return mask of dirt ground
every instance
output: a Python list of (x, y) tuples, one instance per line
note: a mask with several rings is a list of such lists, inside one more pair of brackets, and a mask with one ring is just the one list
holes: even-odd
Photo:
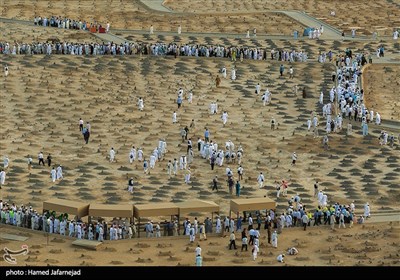
[[(274, 248), (267, 242), (265, 230), (261, 230), (260, 249), (257, 259), (253, 262), (250, 245), (247, 252), (241, 250), (240, 234), (236, 234), (236, 242), (237, 250), (228, 250), (229, 236), (221, 237), (213, 236), (201, 241), (195, 240), (195, 243), (190, 243), (188, 238), (168, 237), (157, 239), (148, 239), (144, 238), (119, 241), (115, 242), (108, 241), (98, 247), (97, 251), (89, 250), (72, 245), (72, 240), (68, 238), (60, 238), (52, 235), (48, 238), (42, 233), (22, 233), (30, 238), (25, 242), (0, 240), (0, 246), (16, 250), (25, 244), (30, 248), (27, 256), (17, 256), (17, 265), (26, 266), (56, 266), (60, 265), (77, 266), (195, 266), (195, 249), (199, 243), (202, 250), (203, 266), (302, 266), (306, 265), (319, 266), (399, 266), (399, 245), (398, 241), (400, 230), (399, 222), (387, 224), (374, 224), (356, 225), (352, 228), (330, 230), (327, 226), (308, 227), (306, 232), (299, 228), (284, 229), (283, 233), (278, 236), (278, 248)], [(295, 246), (299, 251), (298, 255), (292, 256), (288, 255), (286, 249)], [(276, 256), (285, 253), (285, 263), (277, 263)], [(14, 231), (1, 227), (2, 232), (16, 233)], [(0, 257), (0, 266), (7, 266), (6, 262)]]
[(363, 79), (364, 88), (369, 90), (365, 93), (366, 103), (370, 107), (375, 108), (381, 113), (385, 115), (388, 120), (400, 120), (400, 112), (398, 108), (400, 104), (400, 97), (395, 89), (400, 85), (400, 76), (399, 78), (400, 68), (398, 65), (387, 65), (383, 64), (377, 65), (373, 64), (364, 70)]

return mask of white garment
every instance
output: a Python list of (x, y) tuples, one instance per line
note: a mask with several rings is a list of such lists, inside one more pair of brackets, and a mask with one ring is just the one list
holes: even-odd
[(138, 109), (141, 111), (143, 111), (144, 107), (144, 103), (143, 99), (140, 98), (138, 102)]
[(273, 247), (277, 248), (278, 236), (276, 232), (275, 231), (272, 235), (272, 239), (271, 242)]
[(224, 112), (221, 117), (221, 118), (223, 121), (224, 126), (227, 122), (228, 118), (228, 113), (226, 112)]
[(5, 183), (5, 179), (6, 175), (5, 171), (0, 171), (0, 185), (4, 185)]
[(365, 217), (369, 217), (370, 215), (370, 207), (368, 203), (364, 205), (364, 215)]
[(56, 173), (57, 173), (55, 169), (53, 169), (52, 168), (51, 173), (52, 182), (55, 182), (57, 178)]
[(233, 67), (231, 74), (231, 78), (232, 80), (236, 80), (236, 71)]
[(57, 175), (56, 173), (57, 180), (60, 179), (64, 178), (63, 177), (62, 171), (62, 167), (60, 166), (58, 166), (57, 169)]
[(115, 152), (112, 148), (109, 153), (110, 157), (110, 162), (113, 162), (115, 158)]

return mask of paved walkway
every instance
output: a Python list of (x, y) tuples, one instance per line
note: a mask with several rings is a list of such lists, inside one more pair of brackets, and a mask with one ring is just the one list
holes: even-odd
[(299, 22), (305, 26), (308, 27), (320, 27), (322, 24), (324, 28), (324, 31), (322, 35), (321, 34), (321, 39), (331, 39), (340, 40), (342, 39), (341, 32), (337, 29), (331, 26), (326, 23), (319, 20), (309, 15), (304, 12), (294, 11), (282, 11), (280, 12), (284, 14)]
[(138, 0), (141, 2), (145, 5), (152, 10), (163, 12), (174, 12), (174, 11), (167, 7), (162, 4), (165, 1), (163, 0)]
[(106, 43), (107, 42), (113, 42), (117, 44), (121, 44), (126, 42), (130, 42), (130, 41), (124, 38), (118, 36), (111, 33), (90, 33), (93, 35), (97, 37)]
[(393, 213), (378, 213), (376, 214), (372, 213), (370, 219), (369, 217), (366, 221), (366, 224), (370, 223), (391, 222), (400, 222), (400, 214), (399, 212), (395, 212)]
[[(297, 21), (303, 25), (307, 27), (318, 27), (322, 25), (324, 26), (324, 33), (321, 38), (326, 39), (342, 39), (341, 35), (341, 31), (309, 15), (304, 12), (297, 11), (293, 10), (294, 11), (288, 11), (272, 10), (269, 12), (282, 13), (288, 16)], [(164, 0), (138, 0), (150, 9), (155, 11), (176, 13), (177, 14), (181, 14), (181, 12), (176, 12), (170, 9), (163, 5)], [(259, 10), (254, 12), (260, 12)], [(250, 11), (245, 11), (248, 12)], [(261, 11), (264, 12), (266, 11)], [(237, 12), (240, 13), (242, 12)]]

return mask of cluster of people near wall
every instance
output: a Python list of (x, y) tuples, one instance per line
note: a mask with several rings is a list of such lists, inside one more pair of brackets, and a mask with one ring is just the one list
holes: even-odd
[[(342, 205), (338, 203), (331, 205), (322, 204), (312, 210), (306, 210), (306, 206), (302, 205), (300, 196), (296, 195), (288, 201), (289, 206), (285, 212), (280, 215), (273, 210), (257, 211), (250, 213), (243, 212), (243, 216), (236, 219), (226, 216), (223, 220), (218, 215), (213, 222), (208, 216), (202, 223), (195, 217), (192, 223), (188, 217), (184, 220), (180, 229), (177, 217), (170, 221), (158, 222), (149, 221), (141, 227), (136, 223), (132, 223), (127, 219), (114, 219), (110, 224), (100, 219), (96, 222), (83, 222), (79, 217), (70, 218), (68, 214), (51, 211), (45, 211), (42, 215), (30, 206), (21, 205), (0, 201), (0, 213), (1, 223), (40, 231), (83, 239), (103, 241), (107, 239), (111, 240), (128, 239), (138, 236), (138, 230), (143, 230), (146, 237), (177, 236), (181, 234), (189, 237), (189, 242), (194, 242), (197, 235), (202, 240), (206, 240), (209, 233), (220, 234), (224, 232), (234, 233), (241, 232), (242, 236), (242, 242), (249, 232), (248, 244), (253, 245), (259, 241), (261, 227), (263, 223), (268, 236), (268, 243), (277, 248), (277, 237), (285, 227), (303, 226), (305, 231), (307, 226), (311, 226), (311, 221), (314, 220), (314, 226), (329, 224), (333, 230), (335, 224), (345, 228), (346, 222), (352, 227), (355, 216), (354, 212), (355, 208), (353, 202), (349, 205)], [(364, 205), (364, 215), (359, 217), (357, 223), (363, 223), (370, 215), (369, 203)]]
[(103, 43), (91, 42), (80, 43), (74, 42), (46, 42), (18, 43), (0, 42), (0, 54), (23, 55), (33, 55), (40, 54), (53, 55), (51, 54), (64, 55), (146, 55), (163, 56), (167, 55), (176, 56), (213, 57), (227, 58), (233, 61), (239, 59), (267, 60), (269, 56), (271, 60), (295, 62), (306, 62), (308, 58), (308, 54), (304, 51), (277, 49), (279, 50), (272, 49), (268, 52), (267, 48), (255, 48), (239, 46), (204, 45), (192, 44), (160, 43), (127, 42), (119, 44), (111, 42), (101, 42)]
[[(71, 19), (66, 17), (56, 16), (43, 17), (39, 16), (35, 16), (34, 19), (34, 25), (46, 27), (52, 27), (65, 29), (84, 30), (89, 30), (94, 27), (97, 31), (101, 28), (103, 27), (101, 23), (95, 22), (93, 23), (88, 21), (82, 20)], [(110, 23), (106, 23), (106, 32), (108, 32), (110, 27)]]

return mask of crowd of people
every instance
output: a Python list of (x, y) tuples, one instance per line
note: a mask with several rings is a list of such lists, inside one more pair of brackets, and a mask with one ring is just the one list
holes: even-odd
[[(337, 70), (332, 73), (332, 81), (337, 82), (337, 86), (333, 86), (329, 91), (329, 97), (326, 103), (324, 97), (325, 95), (322, 91), (319, 97), (319, 103), (322, 107), (322, 116), (326, 121), (325, 130), (326, 134), (323, 139), (324, 147), (328, 147), (329, 140), (328, 135), (342, 130), (344, 120), (348, 120), (347, 127), (347, 135), (353, 134), (353, 122), (359, 122), (363, 137), (368, 135), (368, 126), (370, 123), (381, 124), (382, 120), (380, 113), (376, 111), (372, 107), (368, 109), (365, 103), (364, 95), (364, 91), (361, 87), (360, 78), (362, 73), (361, 68), (368, 63), (366, 54), (360, 53), (354, 55), (350, 49), (346, 49), (344, 53), (337, 56), (336, 61)], [(395, 137), (393, 133), (391, 135), (383, 129), (379, 141), (380, 145), (389, 145), (393, 148), (395, 141)], [(308, 131), (312, 129), (314, 133), (314, 137), (318, 137), (318, 130), (319, 120), (317, 114), (313, 113), (311, 117), (307, 122)], [(371, 59), (369, 54), (368, 60)]]
[[(72, 19), (65, 17), (57, 16), (43, 17), (39, 16), (35, 16), (34, 19), (34, 25), (46, 27), (52, 27), (65, 29), (84, 30), (89, 30), (94, 27), (97, 31), (104, 26), (100, 25), (102, 24), (96, 22), (92, 23), (93, 22)], [(106, 32), (108, 32), (110, 27), (110, 23), (106, 23)]]
[(246, 59), (261, 60), (265, 60), (269, 59), (278, 61), (299, 62), (305, 62), (309, 59), (307, 52), (303, 51), (279, 49), (272, 49), (269, 51), (265, 48), (255, 48), (240, 46), (204, 45), (192, 44), (160, 43), (127, 42), (119, 44), (111, 42), (96, 43), (52, 42), (15, 43), (4, 42), (0, 42), (0, 54), (19, 55), (55, 55), (132, 55), (177, 56), (210, 57), (215, 57), (228, 58), (233, 61)]
[[(354, 222), (363, 223), (370, 215), (369, 203), (364, 204), (364, 214), (357, 219), (353, 202), (348, 205), (336, 203), (330, 204), (327, 195), (322, 192), (317, 192), (317, 206), (313, 208), (303, 205), (299, 193), (289, 199), (287, 209), (280, 214), (271, 209), (265, 209), (265, 212), (245, 213), (237, 219), (226, 216), (223, 220), (218, 215), (213, 222), (208, 216), (201, 224), (196, 217), (192, 223), (187, 217), (181, 227), (176, 217), (170, 221), (158, 222), (149, 221), (143, 226), (124, 220), (113, 220), (110, 224), (103, 221), (88, 223), (77, 217), (70, 219), (68, 215), (47, 211), (41, 214), (31, 207), (0, 201), (0, 217), (2, 223), (50, 233), (91, 240), (110, 240), (129, 239), (137, 236), (139, 231), (143, 230), (147, 238), (167, 236), (184, 235), (188, 236), (190, 242), (195, 242), (197, 236), (202, 240), (206, 240), (208, 233), (229, 233), (229, 249), (236, 249), (236, 233), (241, 233), (241, 250), (248, 250), (247, 246), (252, 245), (252, 257), (255, 261), (259, 252), (261, 229), (263, 223), (268, 242), (273, 248), (278, 248), (278, 239), (284, 228), (301, 227), (305, 230), (310, 226), (329, 225), (333, 229), (336, 224), (340, 228), (352, 227)], [(183, 45), (159, 43), (127, 43), (122, 44), (106, 43), (95, 43), (47, 42), (44, 43), (18, 44), (0, 43), (0, 53), (15, 55), (48, 54), (81, 55), (144, 55), (165, 56), (163, 55), (230, 58), (233, 62), (237, 59), (272, 60), (294, 62), (306, 62), (308, 57), (305, 51), (268, 50), (261, 48), (234, 47), (195, 45)], [(365, 55), (354, 55), (347, 49), (343, 56), (338, 56), (337, 65), (339, 69), (332, 74), (332, 82), (338, 81), (338, 86), (330, 89), (329, 102), (325, 104), (324, 94), (321, 93), (319, 102), (322, 106), (322, 115), (326, 120), (326, 134), (341, 130), (343, 119), (353, 119), (361, 123), (363, 135), (368, 135), (368, 123), (375, 121), (379, 125), (381, 121), (380, 113), (367, 109), (364, 100), (363, 91), (358, 84), (361, 73), (361, 67), (366, 61)], [(238, 165), (236, 173), (228, 165), (225, 169), (226, 181), (231, 196), (235, 185), (236, 196), (240, 196), (241, 182), (244, 171), (242, 164), (244, 152), (240, 144), (237, 150), (234, 143), (227, 138), (222, 147), (212, 140), (210, 130), (206, 128), (203, 137), (197, 139), (197, 154), (210, 165), (212, 171), (215, 166), (222, 167), (224, 163)], [(180, 131), (180, 135), (187, 144), (187, 153), (167, 162), (167, 176), (177, 175), (178, 171), (183, 172), (185, 184), (189, 184), (191, 179), (190, 165), (194, 159), (194, 145), (187, 126)], [(137, 160), (143, 163), (144, 174), (148, 174), (165, 155), (167, 151), (167, 143), (161, 138), (157, 145), (147, 158), (140, 147), (138, 151), (133, 145), (128, 157), (130, 164)], [(85, 29), (85, 23), (54, 17), (49, 19), (35, 18), (35, 24), (62, 28)], [(84, 121), (79, 119), (79, 129), (84, 136), (84, 141), (88, 144), (90, 132), (90, 125), (83, 127)], [(314, 115), (308, 121), (308, 130), (313, 126), (314, 136), (318, 138), (318, 117)], [(277, 198), (281, 192), (287, 197), (288, 181), (282, 180), (277, 186)], [(63, 178), (61, 166), (51, 169), (52, 182)], [(177, 110), (180, 110), (184, 97), (184, 90), (178, 89)], [(332, 61), (332, 51), (327, 54), (320, 53), (319, 62)], [(264, 188), (265, 176), (261, 171), (256, 180), (260, 188)], [(116, 163), (116, 152), (112, 146), (109, 152), (109, 163)], [(210, 116), (218, 113), (218, 102), (212, 102), (210, 106)], [(227, 111), (223, 111), (221, 118), (224, 126), (228, 124), (229, 115)], [(140, 112), (144, 110), (144, 100), (140, 97), (137, 104)], [(268, 88), (264, 95), (264, 105), (271, 100)], [(0, 187), (4, 185), (5, 171), (3, 169), (0, 173)], [(212, 179), (213, 189), (218, 190), (218, 176)], [(38, 154), (39, 165), (45, 165), (43, 153)], [(287, 250), (290, 255), (298, 254), (298, 249), (292, 247)], [(291, 154), (292, 166), (296, 164), (297, 153)], [(382, 132), (382, 144), (387, 144), (388, 136)], [(128, 183), (128, 191), (133, 192), (132, 177)], [(277, 256), (277, 261), (284, 262), (285, 253)], [(177, 123), (177, 113), (173, 112), (172, 122)], [(193, 96), (189, 92), (187, 98), (189, 105)], [(293, 79), (294, 71), (292, 67), (288, 72)], [(236, 81), (236, 72), (232, 72), (231, 79)], [(280, 66), (280, 78), (284, 72), (284, 66)], [(47, 166), (51, 166), (51, 158), (49, 154)], [(6, 170), (9, 163), (8, 157), (4, 164)], [(260, 94), (260, 87), (256, 87), (256, 95)], [(28, 158), (28, 166), (32, 165), (32, 160)], [(221, 74), (226, 79), (226, 69)], [(347, 133), (351, 134), (351, 122)], [(196, 258), (202, 254), (196, 251)]]

